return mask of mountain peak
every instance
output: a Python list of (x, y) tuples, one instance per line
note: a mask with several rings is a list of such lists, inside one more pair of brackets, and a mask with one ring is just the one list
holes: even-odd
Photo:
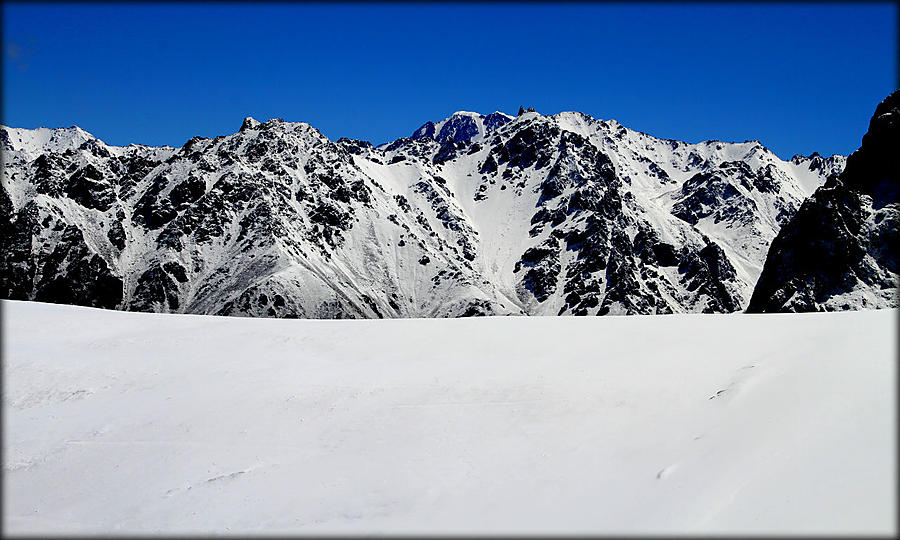
[(245, 117), (241, 126), (240, 131), (245, 131), (251, 129), (257, 128), (261, 123), (253, 118), (253, 117), (249, 116)]
[(497, 111), (487, 115), (470, 111), (456, 111), (448, 117), (438, 122), (426, 122), (411, 135), (411, 139), (419, 139), (428, 137), (442, 143), (451, 138), (456, 142), (461, 142), (482, 139), (485, 134), (494, 130), (513, 119), (510, 115)]
[(485, 116), (481, 114), (476, 112), (459, 110), (453, 113), (450, 117), (464, 116), (475, 117), (481, 117)]
[(96, 138), (91, 134), (79, 127), (75, 126), (64, 128), (51, 128), (41, 127), (34, 129), (2, 127), (2, 142), (4, 150), (11, 151), (21, 151), (29, 155), (35, 156), (43, 151), (62, 152), (70, 148), (77, 148), (86, 142)]

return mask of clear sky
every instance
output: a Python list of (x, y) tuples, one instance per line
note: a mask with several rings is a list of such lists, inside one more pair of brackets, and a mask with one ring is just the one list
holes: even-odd
[(520, 104), (546, 114), (576, 110), (657, 136), (694, 142), (710, 139), (737, 141), (757, 139), (784, 158), (797, 153), (848, 154), (857, 148), (877, 103), (897, 87), (897, 7), (893, 4), (608, 4), (340, 4), (92, 4), (3, 4), (3, 124), (19, 128), (80, 126), (110, 144), (137, 143), (180, 146), (194, 135), (211, 136), (236, 132), (244, 116), (309, 122), (333, 140), (345, 136), (380, 143), (406, 136), (427, 120), (438, 120), (457, 110), (516, 112)]

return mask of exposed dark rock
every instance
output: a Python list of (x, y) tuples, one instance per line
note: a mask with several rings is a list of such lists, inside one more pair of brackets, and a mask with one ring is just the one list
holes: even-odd
[(716, 223), (726, 218), (745, 221), (753, 218), (754, 201), (744, 196), (725, 178), (719, 174), (708, 172), (702, 172), (696, 174), (683, 184), (682, 191), (685, 195), (683, 199), (674, 205), (672, 214), (694, 226), (702, 218), (713, 215)]
[(340, 138), (334, 143), (342, 147), (347, 152), (354, 155), (363, 155), (374, 147), (371, 142), (346, 138)]
[(510, 122), (510, 118), (504, 114), (498, 112), (494, 112), (484, 117), (483, 122), (486, 132), (490, 133), (491, 132)]
[(714, 242), (710, 242), (698, 252), (684, 250), (678, 269), (681, 279), (688, 291), (708, 296), (706, 306), (703, 311), (709, 313), (714, 312), (725, 313), (737, 311), (741, 306), (741, 299), (733, 294), (724, 284), (733, 280), (736, 274), (736, 270), (728, 260), (722, 248)]
[(108, 231), (107, 232), (107, 237), (113, 246), (114, 246), (119, 250), (123, 250), (126, 245), (126, 236), (124, 228), (121, 222), (117, 220), (112, 222)]
[(540, 245), (527, 250), (521, 257), (521, 265), (529, 268), (522, 280), (523, 286), (534, 295), (538, 302), (542, 302), (555, 292), (557, 285), (557, 278), (561, 269), (559, 262), (559, 242), (551, 236)]
[(110, 157), (110, 153), (104, 146), (101, 142), (95, 139), (91, 139), (86, 141), (79, 146), (79, 150), (90, 152), (93, 156), (102, 158), (106, 158)]
[(186, 283), (188, 280), (185, 269), (182, 265), (174, 261), (170, 261), (163, 264), (162, 268), (169, 274), (173, 276), (179, 283)]
[(451, 136), (443, 142), (438, 152), (431, 161), (436, 164), (442, 164), (455, 158), (456, 156), (457, 150), (460, 146), (456, 144)]
[(489, 174), (493, 173), (497, 171), (498, 165), (493, 155), (494, 154), (489, 154), (482, 165), (479, 169), (479, 172), (483, 174)]
[(171, 276), (161, 266), (152, 266), (139, 277), (135, 290), (129, 304), (129, 309), (136, 311), (147, 311), (151, 312), (171, 310), (175, 310), (179, 307), (178, 292), (178, 286)]
[(436, 126), (434, 122), (427, 122), (413, 133), (410, 138), (414, 139), (429, 138), (434, 139), (436, 132)]
[(105, 211), (112, 205), (116, 198), (113, 188), (104, 178), (103, 174), (90, 164), (79, 170), (69, 178), (64, 188), (65, 193), (73, 200), (85, 207)]
[(839, 177), (833, 176), (803, 203), (791, 220), (781, 229), (771, 246), (762, 272), (748, 306), (748, 312), (796, 312), (840, 309), (849, 301), (840, 297), (862, 290), (875, 292), (855, 300), (857, 307), (897, 307), (898, 254), (900, 250), (900, 160), (896, 157), (900, 144), (900, 91), (895, 91), (877, 106), (860, 148), (848, 157), (846, 167)]
[(488, 316), (494, 314), (493, 306), (491, 302), (486, 300), (477, 300), (469, 303), (469, 305), (457, 316), (462, 317), (475, 317)]
[(528, 168), (533, 166), (540, 168), (550, 162), (553, 146), (551, 141), (560, 135), (560, 130), (554, 125), (539, 123), (532, 123), (516, 132), (506, 143), (492, 149), (492, 155), (497, 155), (496, 160), (498, 164), (508, 163), (508, 167), (521, 168)]

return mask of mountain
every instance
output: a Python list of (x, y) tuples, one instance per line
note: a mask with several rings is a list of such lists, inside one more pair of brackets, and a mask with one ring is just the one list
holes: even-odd
[(797, 213), (782, 229), (774, 240), (748, 308), (752, 312), (801, 312), (893, 307), (898, 306), (898, 254), (900, 250), (900, 123), (900, 91), (895, 91), (877, 106), (860, 148), (848, 157), (844, 171), (838, 176), (832, 176), (805, 201)]
[(212, 138), (194, 137), (181, 147), (110, 146), (80, 129), (46, 130), (2, 129), (4, 162), (0, 206), (0, 297), (74, 304), (127, 310), (272, 317), (351, 318), (495, 315), (586, 315), (740, 311), (747, 306), (772, 240), (810, 194), (845, 165), (843, 156), (797, 156), (784, 162), (758, 142), (730, 143), (712, 140), (694, 144), (658, 138), (576, 112), (547, 115), (527, 111), (517, 116), (458, 112), (439, 122), (428, 122), (410, 136), (380, 146), (345, 138), (332, 142), (309, 124), (247, 118), (236, 133)]
[(438, 122), (427, 122), (412, 134), (411, 139), (420, 139), (429, 137), (441, 143), (445, 143), (449, 138), (457, 142), (481, 140), (487, 133), (493, 131), (513, 119), (513, 117), (501, 112), (495, 112), (487, 116), (467, 111), (458, 111), (446, 119)]

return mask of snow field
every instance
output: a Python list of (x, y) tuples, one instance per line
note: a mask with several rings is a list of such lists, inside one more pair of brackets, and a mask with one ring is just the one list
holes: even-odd
[(690, 315), (610, 317), (503, 317), (464, 319), (347, 320), (276, 320), (119, 312), (28, 302), (3, 301), (4, 533), (454, 533), (807, 533), (895, 533), (896, 310), (776, 315)]

